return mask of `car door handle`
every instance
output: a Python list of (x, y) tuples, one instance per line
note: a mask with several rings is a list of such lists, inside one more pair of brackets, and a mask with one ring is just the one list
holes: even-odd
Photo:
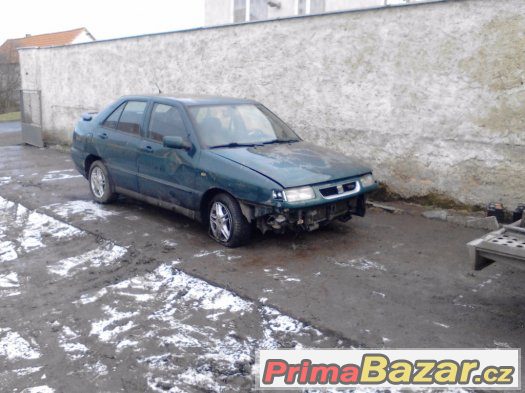
[(147, 146), (144, 146), (140, 149), (146, 152), (153, 152), (153, 148), (149, 145), (145, 145)]
[(98, 135), (100, 139), (106, 139), (108, 138), (108, 134), (107, 133), (103, 133)]

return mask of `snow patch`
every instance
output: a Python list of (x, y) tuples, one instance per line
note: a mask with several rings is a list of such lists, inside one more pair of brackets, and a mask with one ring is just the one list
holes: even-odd
[(23, 228), (22, 235), (18, 240), (22, 249), (26, 252), (32, 251), (46, 246), (43, 243), (43, 237), (51, 237), (55, 239), (62, 239), (71, 238), (83, 234), (83, 232), (72, 226), (61, 222), (51, 217), (44, 214), (29, 210), (24, 206), (19, 204), (16, 213), (16, 225)]
[(17, 290), (20, 286), (17, 273), (13, 272), (8, 274), (0, 274), (0, 297), (4, 297), (15, 296), (21, 293)]
[(42, 385), (42, 386), (27, 388), (21, 391), (23, 392), (20, 393), (53, 393), (56, 391), (55, 390), (46, 385)]
[(36, 373), (36, 372), (40, 371), (43, 367), (39, 366), (41, 367), (29, 367), (13, 370), (14, 373), (19, 376), (25, 376)]
[(69, 172), (74, 172), (74, 170), (72, 169), (68, 169), (66, 170), (59, 170), (49, 171), (42, 179), (43, 182), (62, 180), (64, 180), (83, 177), (82, 175), (74, 175)]
[(105, 241), (102, 245), (95, 249), (77, 256), (64, 259), (48, 267), (48, 269), (51, 273), (66, 277), (67, 276), (71, 276), (70, 272), (73, 270), (85, 270), (89, 267), (93, 267), (108, 266), (126, 254), (127, 250), (125, 247), (118, 246), (111, 242)]
[(226, 259), (227, 261), (231, 261), (233, 260), (242, 258), (241, 256), (237, 255), (230, 255), (224, 250), (220, 249), (218, 250), (210, 251), (202, 250), (199, 252), (193, 255), (194, 258), (201, 258), (206, 257), (212, 255), (220, 259)]
[(73, 215), (82, 214), (82, 221), (88, 221), (107, 220), (108, 217), (115, 216), (119, 214), (100, 204), (95, 203), (92, 201), (75, 200), (77, 201), (71, 201), (64, 203), (59, 203), (46, 206), (45, 208), (49, 209), (62, 218), (68, 218)]
[(74, 341), (80, 336), (74, 332), (70, 327), (64, 326), (58, 340), (59, 342), (59, 346), (67, 353), (69, 360), (76, 360), (83, 357), (88, 350), (88, 348), (84, 345)]
[[(135, 323), (130, 319), (140, 313), (136, 312), (120, 312), (113, 308), (106, 305), (103, 310), (109, 318), (92, 323), (90, 335), (96, 335), (102, 342), (109, 342), (111, 341), (120, 334), (134, 327)], [(126, 323), (121, 322), (127, 319)]]
[[(91, 308), (99, 306), (101, 315), (93, 321), (90, 335), (97, 336), (100, 341), (113, 346), (116, 354), (128, 348), (140, 355), (139, 362), (148, 368), (147, 378), (150, 388), (155, 391), (181, 392), (198, 387), (211, 392), (223, 391), (228, 388), (230, 382), (242, 380), (248, 386), (251, 382), (251, 369), (257, 348), (298, 348), (315, 345), (319, 347), (331, 346), (321, 332), (270, 307), (242, 299), (231, 291), (217, 287), (174, 268), (175, 263), (167, 263), (160, 266), (151, 273), (147, 273), (104, 288), (93, 294), (86, 294), (76, 303), (80, 306), (87, 303)], [(253, 334), (257, 339), (245, 335), (246, 328)], [(194, 379), (196, 375), (202, 375), (196, 383)], [(236, 391), (245, 391), (241, 387)]]
[(278, 280), (286, 282), (301, 282), (300, 278), (290, 277), (285, 274), (284, 275), (285, 269), (281, 267), (276, 267), (272, 269), (268, 268), (264, 268), (264, 272), (275, 279)]
[(15, 244), (13, 242), (9, 241), (0, 241), (0, 262), (6, 262), (14, 260), (18, 258), (18, 255), (15, 248)]
[(2, 329), (0, 332), (4, 332), (0, 339), (0, 357), (5, 357), (9, 360), (24, 359), (36, 359), (40, 357), (40, 354), (36, 348), (35, 350), (36, 345), (34, 342), (32, 346), (27, 340), (26, 340), (20, 336), (17, 332), (14, 332), (9, 329)]
[(501, 348), (511, 348), (511, 347), (508, 343), (504, 342), (494, 341), (494, 345)]
[(0, 289), (4, 289), (15, 288), (19, 287), (19, 285), (18, 276), (16, 272), (11, 272), (13, 273), (5, 274), (0, 274)]
[(386, 295), (384, 293), (376, 291), (372, 291), (372, 294), (379, 296), (383, 298), (386, 298)]
[(377, 262), (372, 261), (365, 258), (359, 258), (344, 262), (336, 262), (337, 265), (344, 267), (351, 267), (362, 271), (375, 270), (383, 271), (387, 271), (386, 267), (381, 264)]

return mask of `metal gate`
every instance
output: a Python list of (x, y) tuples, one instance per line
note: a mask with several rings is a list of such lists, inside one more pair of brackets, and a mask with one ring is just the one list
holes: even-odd
[(42, 132), (42, 118), (41, 95), (41, 90), (22, 90), (20, 96), (22, 138), (23, 142), (27, 144), (39, 147), (44, 147)]

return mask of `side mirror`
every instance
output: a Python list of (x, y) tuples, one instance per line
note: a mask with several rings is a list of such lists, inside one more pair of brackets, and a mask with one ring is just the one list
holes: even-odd
[(168, 148), (179, 149), (189, 150), (192, 146), (190, 142), (187, 140), (177, 136), (165, 136), (163, 139), (163, 146)]

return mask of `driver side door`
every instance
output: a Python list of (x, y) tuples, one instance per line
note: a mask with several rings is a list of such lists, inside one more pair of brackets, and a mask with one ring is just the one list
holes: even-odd
[(198, 197), (195, 188), (197, 151), (194, 145), (188, 149), (177, 149), (165, 147), (162, 140), (166, 136), (177, 136), (189, 141), (189, 127), (181, 109), (177, 106), (161, 103), (153, 103), (148, 117), (146, 133), (139, 150), (138, 167), (139, 189), (141, 193), (169, 203), (175, 204), (191, 210), (196, 210)]

